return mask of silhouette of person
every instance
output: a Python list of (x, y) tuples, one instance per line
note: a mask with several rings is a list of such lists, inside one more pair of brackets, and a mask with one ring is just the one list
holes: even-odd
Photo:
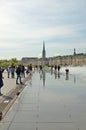
[(60, 70), (60, 65), (58, 65), (58, 73)]
[(16, 79), (16, 84), (19, 84), (18, 81), (19, 79), (20, 85), (21, 83), (22, 85), (21, 78), (21, 65), (19, 65), (16, 69), (17, 78)]
[(3, 71), (5, 70), (0, 67), (0, 96), (4, 95), (1, 93), (1, 89), (3, 85), (3, 74), (2, 76)]
[(69, 78), (69, 69), (65, 69), (66, 73), (66, 80), (70, 79)]

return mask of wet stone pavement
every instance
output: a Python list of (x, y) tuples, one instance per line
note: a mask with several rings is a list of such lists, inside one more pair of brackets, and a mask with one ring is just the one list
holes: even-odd
[(40, 73), (36, 71), (33, 74), (27, 81), (26, 86), (8, 112), (0, 123), (0, 130), (86, 130), (86, 83), (84, 80), (83, 83), (81, 77), (78, 76), (80, 75), (76, 75), (68, 74), (70, 75), (65, 75), (65, 73), (48, 73), (46, 72)]

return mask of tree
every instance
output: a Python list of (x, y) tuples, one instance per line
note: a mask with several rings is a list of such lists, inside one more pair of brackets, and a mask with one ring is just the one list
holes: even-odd
[(18, 60), (16, 58), (12, 58), (10, 61), (10, 66), (16, 66), (18, 64)]

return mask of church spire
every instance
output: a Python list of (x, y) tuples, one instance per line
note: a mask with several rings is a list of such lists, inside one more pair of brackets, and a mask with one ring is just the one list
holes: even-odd
[(76, 55), (76, 49), (74, 47), (74, 55)]
[(43, 46), (42, 57), (44, 60), (46, 58), (46, 54), (45, 47), (45, 42), (43, 40)]
[(45, 42), (43, 40), (43, 50), (45, 50)]

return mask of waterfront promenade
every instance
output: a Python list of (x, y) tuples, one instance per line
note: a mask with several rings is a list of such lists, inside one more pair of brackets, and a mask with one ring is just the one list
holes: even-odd
[(1, 91), (3, 95), (0, 95), (0, 120), (2, 120), (5, 115), (13, 104), (17, 98), (20, 93), (21, 93), (25, 86), (25, 82), (27, 81), (29, 75), (26, 75), (24, 79), (23, 76), (21, 79), (23, 84), (21, 85), (22, 84), (16, 85), (16, 75), (17, 77), (16, 72), (14, 78), (11, 78), (11, 74), (9, 78), (8, 78), (6, 69), (3, 73), (3, 82), (4, 84), (2, 88), (1, 87)]
[[(4, 76), (3, 81), (4, 85), (1, 89), (1, 90), (3, 94), (4, 95), (5, 95), (10, 91), (16, 87), (16, 78), (10, 78), (12, 77), (8, 78), (7, 76), (7, 72), (5, 71), (3, 74), (3, 78)], [(0, 96), (0, 100), (2, 97), (4, 96)]]
[[(0, 96), (0, 99), (3, 98), (4, 95), (8, 95), (6, 94), (8, 93), (13, 89), (15, 89), (17, 85), (16, 84), (16, 74), (15, 72), (15, 77), (13, 78), (11, 78), (11, 76), (8, 78), (6, 69), (4, 73), (3, 74), (3, 78), (4, 76), (3, 81), (4, 85), (1, 89), (1, 90), (3, 94), (3, 96)], [(22, 78), (22, 82), (24, 79), (25, 78)]]

